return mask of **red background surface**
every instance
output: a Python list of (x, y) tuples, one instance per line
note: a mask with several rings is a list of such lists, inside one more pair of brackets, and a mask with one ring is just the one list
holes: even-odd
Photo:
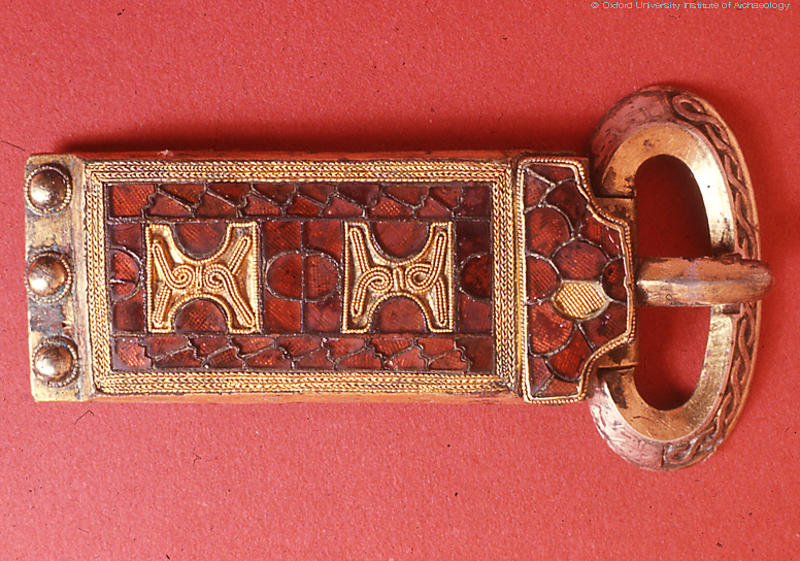
[[(797, 167), (800, 5), (786, 11), (681, 9), (670, 11), (592, 9), (590, 2), (551, 2), (535, 7), (519, 2), (409, 2), (399, 9), (354, 2), (291, 2), (253, 5), (161, 2), (45, 3), (7, 0), (0, 10), (0, 203), (5, 233), (0, 239), (4, 364), (0, 378), (0, 559), (418, 559), (441, 558), (688, 559), (796, 558), (800, 553), (797, 282), (800, 173)], [(29, 394), (25, 314), (22, 173), (28, 153), (141, 149), (348, 150), (533, 148), (584, 153), (593, 126), (615, 101), (635, 88), (660, 82), (676, 83), (709, 99), (732, 126), (750, 166), (762, 223), (764, 254), (778, 279), (766, 302), (757, 369), (748, 404), (733, 435), (709, 461), (678, 473), (658, 474), (641, 471), (617, 458), (598, 436), (584, 404), (563, 407), (409, 404), (34, 404)], [(702, 357), (705, 311), (646, 311), (643, 320), (643, 366), (638, 373), (648, 395), (667, 404), (690, 391)], [(646, 253), (701, 254), (704, 248), (698, 203), (675, 168), (652, 165), (642, 188), (643, 249)]]

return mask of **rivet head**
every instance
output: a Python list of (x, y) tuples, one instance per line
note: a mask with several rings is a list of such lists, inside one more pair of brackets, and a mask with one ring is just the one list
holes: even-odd
[(71, 181), (69, 175), (59, 167), (48, 165), (37, 168), (28, 178), (26, 184), (27, 201), (34, 211), (41, 214), (49, 214), (61, 211), (69, 204), (71, 197)]
[(34, 353), (33, 362), (33, 372), (41, 380), (51, 386), (63, 386), (73, 381), (76, 373), (76, 351), (73, 343), (66, 338), (48, 338), (40, 344)]
[(71, 271), (63, 256), (54, 252), (44, 252), (33, 258), (28, 267), (27, 274), (27, 282), (31, 294), (40, 300), (49, 301), (57, 300), (66, 293), (71, 282)]

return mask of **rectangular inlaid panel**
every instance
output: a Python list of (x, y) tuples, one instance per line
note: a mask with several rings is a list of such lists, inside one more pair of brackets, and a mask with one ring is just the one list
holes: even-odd
[(494, 393), (508, 390), (515, 382), (515, 312), (513, 226), (511, 218), (498, 216), (498, 208), (511, 209), (511, 166), (503, 162), (422, 162), (412, 166), (389, 162), (230, 162), (210, 172), (204, 164), (142, 161), (137, 166), (115, 166), (112, 161), (88, 165), (89, 236), (103, 241), (89, 244), (90, 310), (96, 386), (104, 393), (282, 392), (309, 391)]

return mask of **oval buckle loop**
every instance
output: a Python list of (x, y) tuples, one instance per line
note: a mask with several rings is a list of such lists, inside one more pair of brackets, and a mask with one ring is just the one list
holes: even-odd
[(695, 391), (685, 404), (672, 410), (659, 410), (644, 402), (634, 385), (633, 364), (597, 369), (589, 390), (590, 410), (599, 431), (614, 450), (631, 462), (650, 469), (667, 470), (688, 466), (711, 455), (733, 427), (747, 395), (754, 364), (760, 324), (760, 298), (771, 284), (771, 275), (760, 259), (759, 228), (751, 182), (739, 146), (727, 125), (707, 102), (685, 91), (667, 87), (651, 87), (624, 98), (607, 113), (595, 131), (591, 143), (593, 184), (598, 196), (626, 198), (634, 197), (633, 179), (640, 166), (648, 159), (664, 154), (682, 160), (692, 172), (701, 192), (706, 212), (714, 257), (699, 259), (650, 259), (637, 262), (636, 304), (665, 305), (706, 305), (711, 307), (709, 337), (701, 375)]

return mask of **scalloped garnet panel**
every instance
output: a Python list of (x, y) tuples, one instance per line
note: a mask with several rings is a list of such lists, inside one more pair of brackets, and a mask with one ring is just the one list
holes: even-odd
[[(624, 284), (625, 276), (622, 258), (622, 247), (619, 232), (596, 219), (589, 209), (587, 199), (580, 190), (572, 167), (552, 165), (529, 165), (523, 170), (527, 301), (528, 325), (528, 358), (531, 394), (538, 398), (552, 398), (576, 395), (579, 390), (581, 373), (587, 361), (598, 348), (624, 333), (627, 327), (627, 297)], [(580, 320), (564, 314), (553, 303), (553, 296), (566, 282), (577, 281), (596, 283), (608, 299), (602, 310), (588, 319)]]
[[(491, 184), (468, 182), (417, 184), (411, 183), (284, 183), (122, 184), (106, 186), (108, 272), (113, 369), (131, 371), (190, 369), (286, 370), (290, 369), (431, 371), (488, 373), (494, 370), (492, 321)], [(259, 332), (251, 334), (229, 334), (223, 312), (212, 300), (192, 299), (174, 314), (173, 333), (161, 334), (147, 332), (145, 292), (145, 224), (158, 222), (170, 225), (177, 248), (198, 261), (213, 255), (222, 244), (229, 221), (256, 221), (259, 239)], [(422, 251), (431, 222), (452, 222), (453, 333), (431, 333), (417, 304), (406, 298), (390, 298), (376, 308), (370, 327), (365, 333), (342, 333), (343, 241), (344, 221), (359, 220), (368, 223), (374, 243), (387, 258), (401, 260)]]

